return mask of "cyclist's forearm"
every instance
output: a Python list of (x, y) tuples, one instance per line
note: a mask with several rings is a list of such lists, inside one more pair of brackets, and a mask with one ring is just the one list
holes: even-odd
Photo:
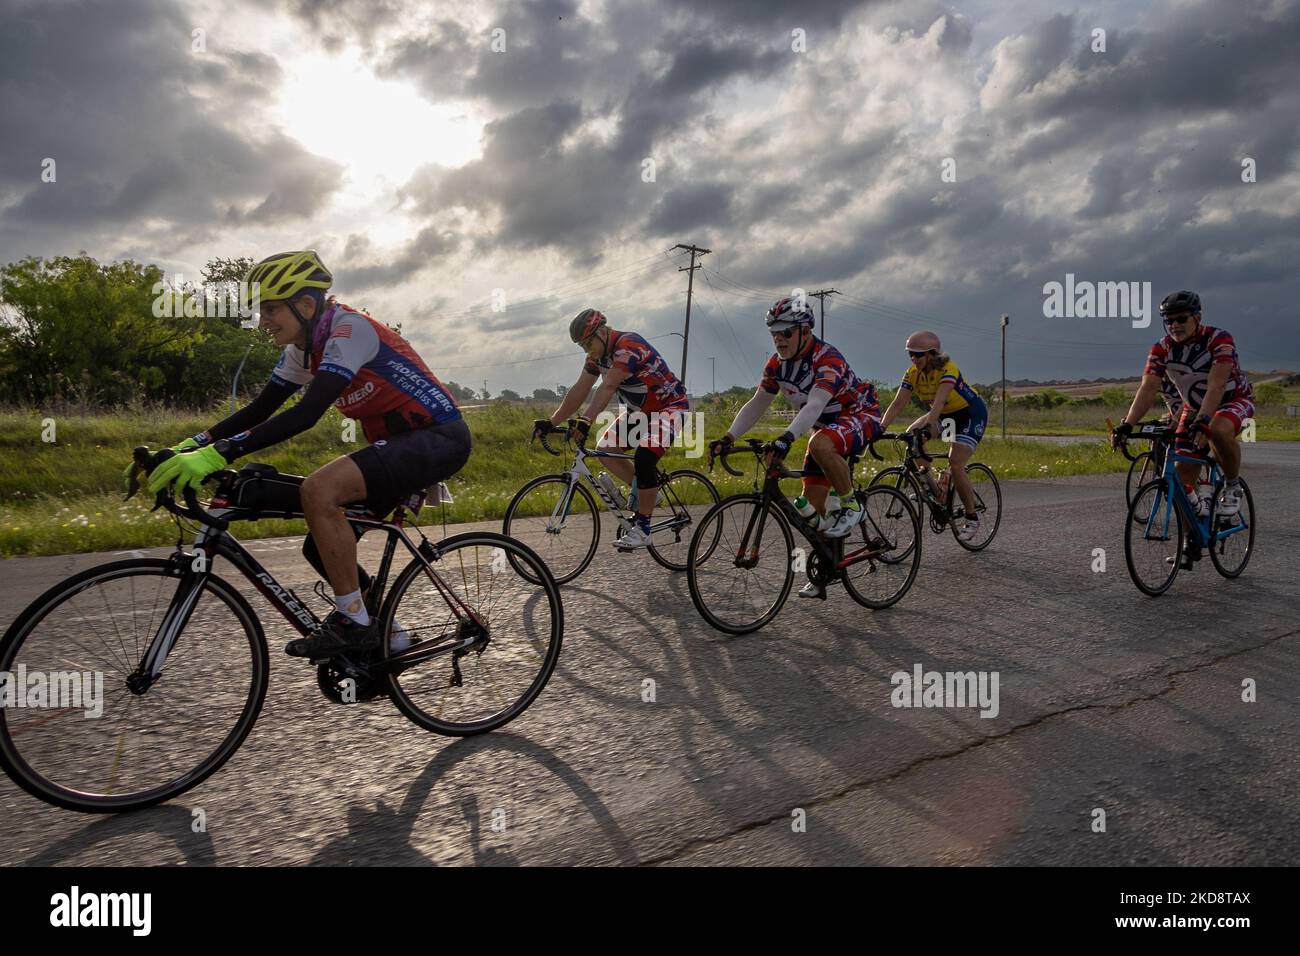
[(822, 414), (831, 397), (830, 393), (820, 388), (814, 388), (803, 407), (794, 418), (789, 426), (788, 431), (793, 437), (797, 438), (809, 430), (815, 425)]
[(273, 381), (268, 381), (261, 391), (250, 403), (214, 425), (205, 433), (211, 441), (220, 440), (253, 428), (270, 418), (298, 388)]
[(894, 420), (910, 400), (911, 392), (901, 387), (896, 393), (894, 398), (889, 405), (881, 419), (882, 425), (882, 429), (886, 429)]
[(1197, 413), (1200, 416), (1212, 416), (1219, 409), (1228, 379), (1229, 366), (1223, 365), (1215, 365), (1211, 370), (1208, 377), (1206, 391)]
[(1145, 377), (1136, 393), (1128, 411), (1122, 421), (1132, 424), (1137, 424), (1150, 408), (1154, 402), (1159, 386), (1158, 380), (1150, 380)]
[(731, 425), (726, 432), (734, 438), (739, 438), (749, 431), (770, 406), (775, 398), (775, 394), (759, 389), (749, 401), (739, 409)]
[(575, 414), (590, 392), (596, 378), (583, 374), (566, 393), (560, 405), (552, 415), (551, 420), (552, 424), (558, 425)]
[(603, 382), (600, 388), (596, 392), (586, 410), (584, 416), (589, 421), (594, 421), (596, 416), (606, 408), (616, 389), (615, 384), (608, 382)]
[(310, 428), (319, 420), (347, 386), (349, 380), (332, 372), (318, 372), (301, 400), (290, 409), (273, 417), (250, 431), (239, 433), (231, 438), (231, 443), (226, 453), (227, 460), (232, 461), (237, 458), (282, 442)]

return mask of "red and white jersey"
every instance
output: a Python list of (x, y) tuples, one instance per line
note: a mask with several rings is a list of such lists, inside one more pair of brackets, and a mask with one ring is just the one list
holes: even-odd
[(459, 419), (461, 414), (453, 398), (404, 338), (372, 318), (338, 303), (327, 307), (316, 324), (309, 367), (304, 366), (304, 351), (296, 346), (285, 347), (270, 379), (295, 388), (308, 384), (317, 371), (331, 372), (349, 380), (350, 385), (335, 402), (344, 416), (360, 421), (366, 439), (372, 442), (392, 434)]
[(815, 337), (811, 349), (801, 358), (782, 360), (777, 352), (767, 360), (759, 384), (760, 389), (772, 394), (783, 393), (795, 410), (802, 408), (814, 388), (819, 388), (829, 393), (831, 397), (818, 420), (819, 424), (828, 424), (841, 415), (868, 415), (879, 418), (881, 413), (875, 388), (872, 383), (858, 378), (838, 349)]
[(1235, 399), (1253, 400), (1253, 390), (1239, 362), (1235, 344), (1230, 334), (1224, 330), (1202, 325), (1196, 336), (1181, 344), (1176, 343), (1168, 334), (1151, 347), (1143, 374), (1160, 376), (1175, 388), (1185, 404), (1198, 409), (1203, 402), (1211, 368), (1216, 365), (1230, 365), (1230, 372), (1221, 401), (1224, 405)]
[(602, 376), (614, 368), (630, 373), (618, 387), (619, 398), (629, 407), (646, 413), (663, 410), (688, 408), (688, 398), (685, 388), (669, 367), (663, 356), (638, 333), (624, 332), (610, 340), (606, 357), (599, 361), (587, 360), (583, 370), (589, 374)]

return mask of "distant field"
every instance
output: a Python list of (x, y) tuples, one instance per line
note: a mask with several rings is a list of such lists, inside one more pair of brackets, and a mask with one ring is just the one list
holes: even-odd
[[(144, 494), (124, 503), (118, 484), (134, 445), (167, 446), (212, 424), (223, 413), (177, 412), (160, 409), (106, 414), (54, 415), (56, 442), (42, 442), (42, 422), (48, 415), (36, 410), (0, 411), (0, 556), (48, 554), (158, 546), (176, 541), (177, 531), (169, 515), (148, 512)], [(474, 453), (464, 471), (449, 483), (456, 502), (445, 509), (449, 522), (499, 518), (517, 489), (530, 477), (560, 471), (566, 464), (527, 442), (538, 408), (491, 405), (465, 413), (474, 435)], [(981, 447), (980, 457), (1005, 478), (1117, 471), (1128, 464), (1096, 441), (1061, 447), (1031, 440), (1001, 442), (990, 437)], [(252, 456), (286, 472), (304, 474), (354, 447), (341, 441), (342, 420), (333, 409), (315, 428), (280, 447)], [(240, 526), (237, 533), (245, 537), (266, 537), (304, 532), (301, 521), (265, 520)], [(704, 400), (705, 434), (710, 438), (719, 436), (730, 422), (733, 407)], [(711, 475), (723, 495), (749, 489), (753, 479), (735, 479), (718, 470)], [(703, 468), (703, 463), (676, 447), (665, 460), (667, 466)], [(776, 436), (785, 426), (774, 420), (754, 432), (760, 437)], [(425, 511), (422, 520), (440, 522), (441, 511)], [(792, 461), (804, 453), (802, 441), (792, 453)], [(873, 467), (863, 464), (859, 475), (870, 476)]]

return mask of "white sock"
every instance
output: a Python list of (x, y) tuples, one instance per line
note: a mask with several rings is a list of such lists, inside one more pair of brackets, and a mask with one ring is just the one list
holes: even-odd
[(357, 624), (364, 627), (369, 625), (370, 619), (359, 589), (345, 595), (336, 595), (336, 607), (339, 612), (346, 615)]

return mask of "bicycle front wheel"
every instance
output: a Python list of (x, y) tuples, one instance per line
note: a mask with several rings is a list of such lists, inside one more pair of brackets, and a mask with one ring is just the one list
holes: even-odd
[(112, 812), (144, 808), (184, 793), (216, 771), (241, 746), (259, 714), (268, 684), (268, 654), (261, 626), (247, 601), (228, 583), (210, 574), (198, 584), (192, 613), (165, 660), (160, 677), (146, 689), (131, 680), (174, 598), (180, 600), (185, 574), (176, 564), (158, 558), (109, 563), (77, 574), (42, 594), (19, 616), (0, 641), (0, 670), (11, 675), (8, 706), (0, 707), (0, 766), (26, 791), (53, 805), (85, 812)]
[(1177, 574), (1185, 542), (1186, 530), (1182, 513), (1168, 493), (1166, 480), (1160, 477), (1139, 488), (1129, 509), (1125, 532), (1125, 555), (1130, 576), (1140, 591), (1154, 597), (1164, 593), (1172, 584)]
[(923, 537), (919, 516), (903, 492), (886, 485), (877, 485), (858, 495), (864, 517), (845, 540), (844, 559), (855, 558), (854, 563), (846, 566), (843, 581), (851, 597), (860, 604), (873, 609), (884, 609), (898, 602), (912, 586), (920, 567)]
[(1223, 517), (1218, 514), (1219, 497), (1223, 489), (1222, 481), (1216, 488), (1211, 516), (1211, 527), (1214, 538), (1210, 546), (1210, 557), (1215, 568), (1223, 577), (1231, 579), (1239, 576), (1244, 570), (1251, 557), (1255, 533), (1255, 516), (1252, 496), (1245, 480), (1241, 478), (1242, 501), (1239, 512), (1235, 516)]
[[(523, 486), (507, 507), (503, 523), (503, 534), (518, 540), (537, 554), (547, 565), (557, 584), (571, 582), (587, 568), (596, 553), (600, 534), (600, 518), (594, 498), (585, 486), (566, 475), (548, 475), (534, 479)], [(517, 564), (512, 554), (510, 560), (518, 573), (529, 573), (527, 564)]]
[[(648, 548), (654, 560), (664, 567), (674, 571), (684, 571), (687, 567), (687, 556), (693, 535), (693, 520), (719, 501), (720, 497), (713, 483), (702, 474), (688, 469), (673, 471), (661, 485), (662, 503), (661, 508), (652, 519), (652, 525), (670, 522), (670, 527), (655, 531)], [(716, 536), (710, 541), (701, 543), (700, 560), (706, 560), (718, 542)]]
[(707, 622), (717, 629), (734, 635), (756, 631), (774, 618), (787, 599), (793, 583), (794, 542), (788, 521), (773, 504), (764, 505), (761, 495), (739, 495), (724, 499), (704, 514), (694, 534), (688, 554), (688, 585), (694, 605)]
[(966, 516), (964, 505), (953, 487), (949, 490), (949, 498), (951, 518), (949, 525), (954, 536), (961, 546), (970, 551), (981, 551), (991, 543), (1000, 525), (1001, 513), (1001, 495), (999, 483), (991, 469), (980, 463), (969, 463), (964, 470), (972, 484), (972, 492), (975, 502), (975, 514), (980, 522), (980, 530), (969, 542), (961, 538), (958, 518)]
[(521, 714), (543, 690), (559, 659), (563, 632), (563, 608), (557, 583), (539, 556), (515, 539), (487, 532), (470, 532), (446, 538), (427, 554), (432, 573), (416, 558), (398, 576), (380, 613), (382, 635), (404, 630), (414, 643), (394, 656), (383, 641), (390, 697), (401, 712), (420, 727), (448, 736), (469, 736), (497, 729)]

